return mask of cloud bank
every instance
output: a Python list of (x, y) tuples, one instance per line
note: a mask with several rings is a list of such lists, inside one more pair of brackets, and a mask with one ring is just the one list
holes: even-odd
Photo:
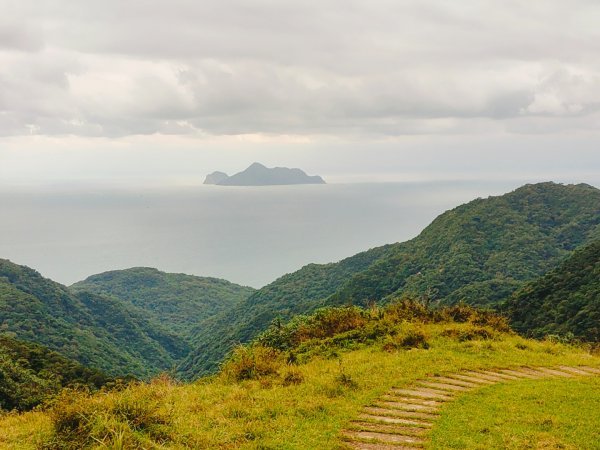
[(394, 137), (408, 135), (594, 132), (600, 123), (600, 3), (580, 0), (570, 2), (464, 1), (373, 1), (333, 0), (285, 2), (266, 0), (144, 1), (0, 0), (0, 136), (47, 135), (115, 138), (151, 134), (204, 136), (260, 134)]

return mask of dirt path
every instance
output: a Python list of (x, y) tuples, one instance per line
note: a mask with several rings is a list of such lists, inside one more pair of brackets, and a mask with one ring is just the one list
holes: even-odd
[(342, 434), (348, 448), (362, 450), (395, 450), (423, 448), (427, 440), (427, 434), (438, 417), (440, 407), (446, 402), (451, 401), (458, 395), (485, 386), (498, 383), (523, 379), (538, 379), (554, 377), (572, 377), (600, 375), (600, 369), (585, 366), (571, 367), (566, 365), (556, 367), (523, 367), (504, 369), (465, 371), (444, 376), (433, 376), (417, 381), (412, 387), (400, 389), (393, 388), (372, 404), (363, 408), (360, 415)]

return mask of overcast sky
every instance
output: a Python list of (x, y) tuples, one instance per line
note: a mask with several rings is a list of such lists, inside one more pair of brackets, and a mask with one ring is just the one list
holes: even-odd
[(211, 170), (238, 171), (256, 160), (272, 165), (298, 166), (337, 180), (503, 177), (595, 182), (600, 179), (600, 3), (596, 1), (533, 1), (321, 0), (317, 1), (233, 0), (146, 1), (134, 0), (0, 0), (0, 184), (66, 183), (86, 181), (120, 183), (125, 181), (192, 184)]

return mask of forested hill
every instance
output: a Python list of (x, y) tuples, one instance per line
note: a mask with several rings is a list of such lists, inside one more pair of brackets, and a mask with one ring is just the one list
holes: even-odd
[(588, 242), (600, 233), (600, 190), (586, 184), (572, 185), (542, 183), (524, 186), (506, 195), (475, 200), (440, 215), (416, 239), (371, 250), (334, 264), (307, 266), (297, 272), (285, 276), (256, 292), (231, 311), (207, 321), (199, 326), (194, 342), (196, 348), (179, 368), (183, 377), (193, 377), (213, 369), (235, 342), (246, 342), (264, 329), (276, 316), (286, 319), (297, 313), (309, 313), (323, 305), (357, 304), (364, 305), (371, 301), (385, 301), (385, 297), (405, 294), (426, 295), (436, 303), (452, 304), (461, 300), (474, 305), (494, 305), (508, 297), (525, 282), (537, 278), (553, 267), (577, 247)]
[(524, 186), (505, 195), (475, 200), (440, 215), (416, 238), (408, 242), (396, 245), (387, 257), (380, 260), (348, 281), (329, 301), (335, 304), (350, 302), (363, 304), (370, 299), (377, 300), (398, 292), (421, 295), (429, 291), (440, 304), (452, 304), (462, 300), (472, 305), (483, 306), (493, 305), (511, 294), (522, 282), (533, 279), (545, 273), (577, 247), (590, 241), (600, 227), (600, 190), (588, 185), (562, 185), (551, 182)]
[(70, 386), (84, 386), (93, 390), (115, 381), (99, 370), (88, 368), (42, 346), (17, 340), (0, 335), (0, 410), (28, 410), (38, 405), (51, 396), (57, 394), (62, 388)]
[(600, 342), (600, 239), (575, 252), (557, 268), (519, 290), (507, 303), (507, 310), (514, 329), (524, 334), (535, 337), (542, 337), (549, 334), (564, 336), (571, 334), (586, 341)]
[(325, 299), (329, 296), (352, 275), (365, 269), (389, 250), (390, 246), (385, 246), (363, 252), (334, 264), (310, 264), (295, 272), (284, 276), (267, 286), (259, 290), (224, 313), (210, 318), (198, 324), (192, 337), (192, 342), (195, 349), (178, 369), (179, 374), (185, 378), (195, 378), (198, 373), (213, 369), (220, 363), (224, 355), (230, 350), (233, 343), (246, 342), (266, 328), (275, 316), (287, 319), (295, 315), (308, 313), (320, 306), (326, 305)]
[(131, 374), (143, 378), (172, 368), (189, 350), (187, 343), (179, 337), (163, 329), (159, 323), (149, 320), (144, 312), (119, 300), (89, 292), (73, 293), (64, 286), (43, 277), (35, 270), (0, 259), (0, 333), (10, 335), (22, 340), (41, 344), (89, 367), (95, 367), (115, 375)]
[(84, 280), (69, 287), (74, 292), (88, 291), (103, 295), (113, 296), (143, 310), (148, 317), (162, 324), (182, 337), (188, 339), (193, 328), (200, 322), (219, 313), (230, 309), (236, 304), (250, 296), (256, 289), (242, 286), (220, 279), (173, 273), (166, 273), (153, 268), (138, 267), (129, 269), (111, 271), (91, 276)]

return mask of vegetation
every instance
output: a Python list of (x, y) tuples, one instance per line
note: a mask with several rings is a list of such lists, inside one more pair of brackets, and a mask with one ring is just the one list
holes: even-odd
[(287, 320), (297, 314), (308, 314), (323, 306), (352, 304), (364, 306), (373, 301), (384, 303), (391, 298), (406, 294), (419, 296), (434, 304), (449, 305), (463, 301), (471, 305), (490, 306), (499, 304), (525, 283), (538, 277), (554, 267), (574, 250), (600, 234), (600, 190), (588, 185), (561, 185), (550, 182), (525, 186), (505, 195), (476, 200), (440, 215), (414, 240), (369, 250), (334, 264), (307, 266), (296, 272), (283, 277), (256, 292), (233, 309), (200, 323), (193, 339), (196, 350), (192, 351), (179, 368), (177, 373), (187, 379), (215, 370), (222, 358), (239, 342), (248, 342), (266, 328), (274, 318)]
[(12, 339), (4, 336), (0, 336), (0, 410), (28, 410), (57, 394), (65, 387), (84, 387), (94, 391), (106, 385), (114, 385), (117, 381), (98, 370), (87, 368), (41, 346)]
[(434, 312), (417, 302), (401, 301), (384, 308), (330, 308), (288, 324), (276, 324), (250, 346), (240, 347), (224, 365), (219, 375), (182, 385), (163, 377), (152, 382), (132, 384), (121, 390), (91, 395), (85, 392), (70, 391), (58, 397), (49, 409), (17, 415), (10, 414), (0, 418), (0, 446), (4, 448), (91, 449), (126, 448), (208, 449), (213, 448), (270, 449), (336, 449), (341, 447), (340, 432), (359, 412), (361, 407), (379, 397), (392, 386), (403, 387), (427, 375), (451, 373), (463, 369), (491, 368), (500, 366), (572, 364), (600, 365), (600, 360), (581, 349), (549, 341), (530, 341), (506, 331), (506, 322), (494, 314), (478, 312), (461, 305)]
[(537, 338), (549, 335), (554, 335), (561, 339), (576, 338), (590, 342), (600, 342), (600, 239), (575, 252), (557, 268), (519, 290), (507, 303), (506, 307), (514, 328), (521, 333)]
[(600, 430), (598, 422), (600, 380), (596, 377), (575, 379), (559, 379), (531, 380), (495, 385), (477, 391), (447, 404), (442, 411), (441, 419), (433, 429), (431, 444), (426, 448), (439, 449), (489, 449), (493, 448), (514, 449), (538, 448), (573, 449), (600, 449)]
[(239, 342), (247, 342), (266, 329), (275, 317), (285, 321), (299, 314), (308, 314), (325, 305), (325, 298), (334, 293), (335, 289), (354, 274), (364, 270), (377, 259), (385, 255), (389, 245), (364, 252), (336, 263), (323, 265), (311, 264), (294, 273), (285, 275), (271, 284), (257, 291), (247, 299), (240, 302), (228, 311), (199, 323), (192, 337), (195, 348), (178, 369), (178, 375), (185, 379), (193, 379), (202, 374), (216, 370), (225, 355)]
[(0, 260), (0, 334), (43, 345), (89, 367), (95, 367), (113, 375), (133, 375), (137, 377), (147, 377), (172, 368), (189, 350), (186, 342), (163, 328), (160, 324), (150, 321), (143, 312), (116, 299), (87, 292), (72, 293), (66, 287), (47, 279), (28, 267), (16, 265), (6, 260)]
[(183, 338), (188, 339), (192, 330), (199, 322), (229, 309), (238, 302), (246, 298), (254, 292), (253, 288), (237, 285), (224, 280), (183, 274), (165, 273), (153, 268), (138, 267), (124, 270), (111, 271), (91, 276), (86, 279), (71, 286), (73, 292), (87, 291), (106, 296), (111, 296), (128, 303), (142, 310), (148, 318), (163, 325)]

